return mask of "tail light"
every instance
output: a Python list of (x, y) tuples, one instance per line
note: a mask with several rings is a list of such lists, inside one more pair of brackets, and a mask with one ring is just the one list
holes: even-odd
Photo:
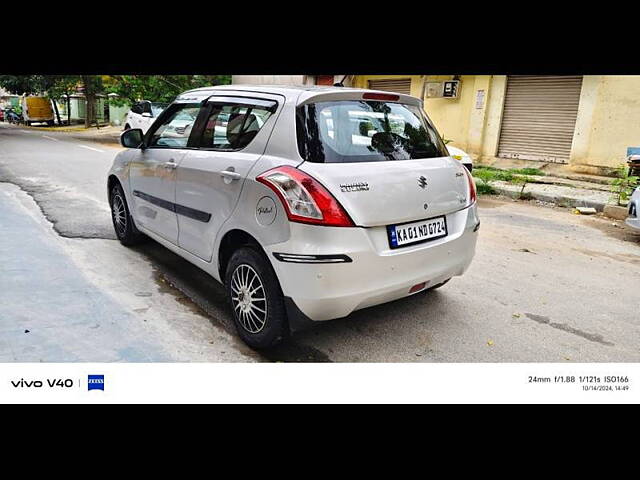
[(311, 176), (302, 171), (290, 166), (281, 166), (267, 171), (259, 175), (256, 180), (266, 185), (277, 194), (284, 206), (289, 220), (295, 222), (329, 226), (350, 227), (356, 226), (340, 204), (327, 189)]
[(466, 204), (467, 207), (472, 205), (476, 202), (477, 198), (477, 195), (475, 182), (471, 174), (466, 167), (463, 169), (468, 181), (469, 189), (469, 199), (467, 205)]
[(400, 97), (394, 94), (388, 94), (373, 92), (368, 92), (363, 94), (362, 98), (366, 100), (369, 99), (369, 100), (392, 101), (398, 101)]

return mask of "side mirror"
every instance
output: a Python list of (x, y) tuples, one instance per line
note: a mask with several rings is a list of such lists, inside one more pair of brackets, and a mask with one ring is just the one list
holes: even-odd
[(127, 148), (141, 148), (143, 141), (143, 134), (141, 129), (130, 129), (123, 132), (120, 136), (120, 141), (122, 145)]
[(144, 112), (140, 115), (143, 117), (151, 118), (152, 116), (152, 114), (148, 112)]

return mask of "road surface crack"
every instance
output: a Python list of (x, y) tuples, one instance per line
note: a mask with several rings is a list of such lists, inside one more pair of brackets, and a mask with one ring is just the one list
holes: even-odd
[(527, 317), (536, 322), (542, 324), (579, 336), (593, 342), (608, 346), (614, 346), (614, 344), (606, 340), (599, 334), (588, 333), (564, 323), (559, 323), (551, 322), (550, 318), (545, 316), (528, 313), (524, 313)]

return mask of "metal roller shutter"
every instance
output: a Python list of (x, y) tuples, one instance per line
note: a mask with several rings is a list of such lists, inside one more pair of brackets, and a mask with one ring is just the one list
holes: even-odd
[(410, 95), (411, 89), (411, 79), (386, 79), (384, 80), (369, 80), (369, 88), (375, 90), (389, 91), (403, 94)]
[(562, 163), (567, 163), (569, 159), (577, 115), (583, 76), (508, 76), (498, 151), (498, 157), (515, 158)]

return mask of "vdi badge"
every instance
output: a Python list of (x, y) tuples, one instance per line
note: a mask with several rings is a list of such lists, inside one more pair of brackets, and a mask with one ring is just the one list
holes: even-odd
[(89, 391), (94, 390), (100, 390), (104, 391), (104, 375), (90, 375), (92, 374), (88, 375), (88, 389)]

